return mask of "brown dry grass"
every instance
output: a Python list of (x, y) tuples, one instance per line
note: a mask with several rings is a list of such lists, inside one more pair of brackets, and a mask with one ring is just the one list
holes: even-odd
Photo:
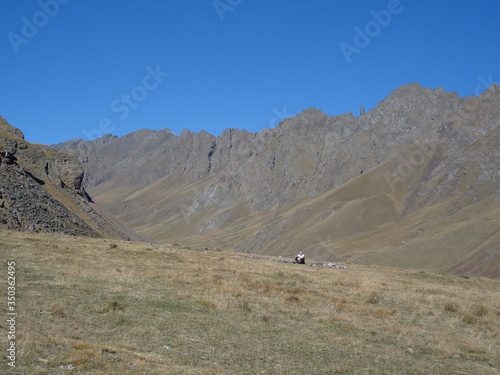
[[(249, 259), (215, 249), (191, 249), (139, 243), (0, 231), (0, 253), (4, 263), (2, 277), (6, 279), (6, 260), (15, 260), (17, 265), (18, 350), (20, 373), (31, 374), (276, 374), (498, 374), (500, 370), (500, 282), (487, 279), (462, 278), (449, 275), (350, 265), (347, 270), (326, 269), (271, 262), (267, 258)], [(6, 323), (3, 317), (0, 323), (2, 348), (6, 345)], [(1, 292), (1, 300), (6, 301), (5, 286)], [(2, 303), (1, 312), (6, 317), (6, 303)], [(1, 371), (9, 371), (3, 359)]]

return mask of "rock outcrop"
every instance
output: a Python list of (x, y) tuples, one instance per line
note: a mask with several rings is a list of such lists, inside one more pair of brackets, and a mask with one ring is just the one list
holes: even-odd
[(95, 237), (101, 236), (119, 238), (140, 238), (131, 231), (128, 235), (123, 228), (112, 222), (98, 205), (92, 202), (83, 187), (84, 171), (77, 159), (71, 153), (61, 153), (48, 146), (32, 144), (24, 140), (24, 136), (21, 131), (8, 124), (4, 119), (0, 117), (0, 224), (10, 229), (49, 232), (59, 232), (71, 235), (81, 235)]

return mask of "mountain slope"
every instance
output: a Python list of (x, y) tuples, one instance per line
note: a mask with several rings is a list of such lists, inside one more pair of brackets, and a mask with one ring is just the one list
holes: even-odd
[(55, 146), (59, 149), (73, 151), (82, 162), (89, 178), (84, 182), (94, 197), (120, 219), (143, 235), (153, 239), (201, 245), (227, 247), (242, 251), (290, 256), (300, 249), (305, 249), (309, 258), (344, 260), (486, 275), (500, 278), (499, 243), (499, 181), (498, 177), (500, 108), (500, 86), (493, 86), (479, 97), (460, 98), (455, 94), (411, 84), (397, 89), (370, 112), (358, 117), (347, 114), (331, 117), (316, 109), (308, 109), (295, 117), (284, 120), (278, 127), (253, 134), (231, 128), (216, 138), (205, 132), (194, 134), (185, 130), (177, 137), (168, 130), (155, 132), (143, 130), (119, 138), (107, 136), (95, 141), (76, 140)]
[(20, 130), (13, 127), (0, 117), (0, 224), (9, 229), (43, 232), (59, 232), (72, 235), (81, 235), (95, 237), (108, 237), (124, 239), (130, 238), (139, 239), (138, 235), (127, 229), (115, 219), (105, 212), (103, 208), (91, 201), (83, 186), (84, 170), (74, 156), (69, 153), (60, 153), (48, 146), (32, 144), (24, 140), (24, 136)]

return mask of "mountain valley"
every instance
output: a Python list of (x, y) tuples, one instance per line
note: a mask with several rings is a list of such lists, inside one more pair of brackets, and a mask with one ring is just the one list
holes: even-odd
[(357, 117), (349, 113), (332, 117), (313, 107), (281, 122), (276, 128), (250, 133), (244, 130), (228, 129), (217, 137), (205, 132), (195, 133), (185, 130), (177, 136), (167, 129), (155, 131), (143, 129), (122, 137), (108, 135), (92, 141), (74, 140), (53, 146), (58, 150), (74, 153), (85, 170), (84, 185), (92, 197), (113, 215), (142, 236), (152, 240), (189, 245), (218, 247), (249, 253), (291, 257), (302, 249), (310, 259), (344, 261), (494, 277), (500, 277), (500, 209), (499, 200), (500, 86), (493, 85), (479, 97), (462, 98), (441, 89), (432, 90), (411, 83), (397, 89), (374, 109)]

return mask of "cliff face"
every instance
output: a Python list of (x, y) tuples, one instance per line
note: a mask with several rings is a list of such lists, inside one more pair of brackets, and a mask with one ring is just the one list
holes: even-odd
[(59, 232), (72, 235), (82, 235), (96, 237), (101, 236), (123, 238), (128, 238), (126, 234), (108, 219), (98, 206), (91, 202), (83, 186), (84, 170), (76, 158), (71, 153), (60, 153), (47, 146), (32, 144), (24, 140), (22, 132), (9, 124), (4, 119), (0, 117), (0, 223), (9, 229), (51, 232)]
[[(195, 134), (185, 130), (177, 137), (168, 130), (156, 131), (142, 130), (120, 138), (109, 136), (93, 141), (74, 140), (54, 147), (75, 153), (86, 171), (85, 185), (97, 201), (138, 232), (152, 239), (228, 247), (240, 250), (290, 256), (301, 248), (317, 258), (348, 259), (354, 261), (500, 275), (498, 252), (491, 253), (500, 239), (498, 217), (499, 167), (500, 86), (493, 86), (479, 97), (462, 98), (441, 89), (431, 90), (413, 84), (398, 88), (373, 110), (358, 117), (347, 114), (331, 117), (313, 107), (273, 128), (254, 134), (230, 128), (217, 138), (205, 132)], [(489, 260), (482, 263), (475, 258), (473, 268), (469, 261), (473, 256)]]

